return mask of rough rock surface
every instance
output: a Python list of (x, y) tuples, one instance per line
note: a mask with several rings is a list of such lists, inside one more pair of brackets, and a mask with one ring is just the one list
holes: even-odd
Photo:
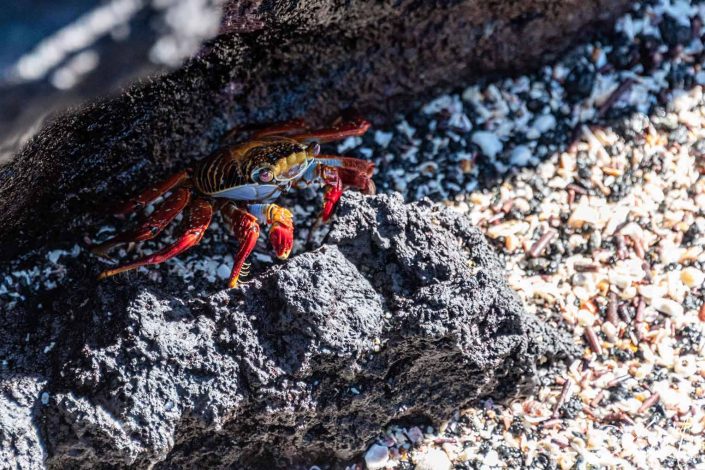
[(569, 339), (526, 313), (503, 278), (502, 266), (480, 232), (462, 216), (424, 201), (404, 206), (400, 196), (363, 197), (355, 194), (346, 195), (325, 245), (269, 269), (241, 289), (191, 297), (175, 284), (154, 285), (144, 274), (101, 283), (87, 279), (36, 301), (48, 304), (40, 314), (31, 300), (12, 310), (0, 325), (0, 459), (23, 468), (88, 468), (156, 464), (157, 468), (265, 467), (317, 462), (325, 464), (356, 459), (385, 424), (401, 421), (425, 422), (446, 419), (455, 410), (490, 394), (496, 399), (516, 392), (538, 363), (564, 358), (574, 352)]
[(557, 53), (602, 22), (611, 20), (630, 3), (626, 0), (545, 0), (487, 2), (479, 0), (447, 0), (431, 2), (404, 0), (345, 2), (337, 0), (290, 1), (234, 1), (226, 2), (220, 35), (202, 48), (197, 57), (175, 72), (134, 86), (116, 98), (95, 103), (58, 118), (35, 136), (0, 173), (0, 257), (6, 258), (29, 246), (41, 244), (49, 231), (53, 238), (75, 238), (88, 222), (82, 216), (131, 191), (209, 154), (229, 126), (305, 116), (318, 123), (334, 118), (344, 108), (355, 107), (371, 117), (404, 111), (410, 102), (442, 87), (457, 87), (484, 74), (496, 72), (516, 73), (553, 59)]

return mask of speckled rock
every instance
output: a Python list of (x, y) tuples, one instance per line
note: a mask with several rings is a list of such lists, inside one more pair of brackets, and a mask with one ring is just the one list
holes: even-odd
[[(103, 283), (86, 280), (47, 299), (32, 299), (16, 307), (0, 327), (0, 455), (23, 468), (91, 468), (117, 466), (184, 468), (266, 467), (318, 463), (324, 465), (361, 460), (365, 450), (384, 426), (394, 422), (437, 422), (490, 393), (496, 400), (518, 392), (529, 380), (538, 363), (566, 358), (575, 352), (569, 339), (526, 313), (504, 280), (501, 264), (481, 235), (464, 217), (425, 201), (406, 206), (399, 195), (369, 197), (346, 195), (325, 245), (266, 270), (241, 289), (191, 296), (175, 283), (154, 284), (143, 274)], [(39, 314), (38, 301), (49, 304)]]

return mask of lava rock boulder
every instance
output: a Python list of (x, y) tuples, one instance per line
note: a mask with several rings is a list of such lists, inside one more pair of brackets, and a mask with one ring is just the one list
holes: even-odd
[(0, 456), (25, 468), (112, 468), (116, 467), (195, 468), (265, 468), (354, 462), (387, 425), (399, 422), (421, 424), (449, 419), (453, 412), (490, 395), (496, 400), (515, 394), (530, 383), (537, 365), (565, 359), (576, 353), (568, 337), (524, 311), (517, 296), (506, 283), (502, 264), (479, 232), (466, 217), (426, 201), (404, 205), (401, 196), (346, 194), (325, 243), (318, 249), (295, 256), (286, 263), (266, 269), (241, 288), (208, 294), (191, 293), (170, 283), (156, 284), (142, 274), (101, 283), (79, 283), (53, 299), (50, 313), (38, 316), (19, 305), (0, 329)]

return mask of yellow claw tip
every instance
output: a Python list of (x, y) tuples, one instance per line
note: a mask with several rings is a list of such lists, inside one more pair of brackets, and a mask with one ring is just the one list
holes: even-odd
[(291, 250), (288, 250), (286, 251), (276, 255), (278, 259), (283, 260), (289, 259), (288, 258), (291, 252)]

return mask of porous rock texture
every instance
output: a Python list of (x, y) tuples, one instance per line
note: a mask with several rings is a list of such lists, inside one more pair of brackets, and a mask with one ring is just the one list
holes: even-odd
[(596, 26), (612, 20), (631, 3), (627, 0), (435, 0), (368, 0), (352, 2), (337, 0), (233, 0), (224, 2), (220, 34), (203, 46), (197, 55), (176, 71), (132, 86), (116, 98), (105, 99), (59, 117), (37, 134), (0, 173), (0, 258), (6, 258), (46, 241), (48, 232), (54, 238), (74, 239), (91, 222), (82, 215), (104, 208), (104, 204), (208, 155), (228, 128), (246, 123), (276, 121), (304, 115), (318, 125), (335, 117), (344, 109), (354, 107), (379, 122), (390, 113), (403, 112), (412, 101), (442, 88), (458, 86), (489, 73), (519, 73), (550, 60)]
[(405, 205), (399, 195), (346, 195), (324, 246), (268, 268), (244, 287), (208, 295), (188, 294), (177, 283), (154, 284), (143, 275), (100, 283), (88, 280), (54, 296), (47, 311), (39, 315), (30, 308), (16, 307), (0, 328), (0, 460), (23, 468), (98, 468), (130, 466), (140, 468), (272, 468), (317, 463), (332, 467), (355, 460), (385, 425), (395, 422), (437, 422), (488, 394), (497, 399), (517, 391), (538, 364), (564, 358), (576, 352), (569, 339), (525, 312), (504, 279), (502, 265), (481, 234), (464, 217), (426, 201)]

